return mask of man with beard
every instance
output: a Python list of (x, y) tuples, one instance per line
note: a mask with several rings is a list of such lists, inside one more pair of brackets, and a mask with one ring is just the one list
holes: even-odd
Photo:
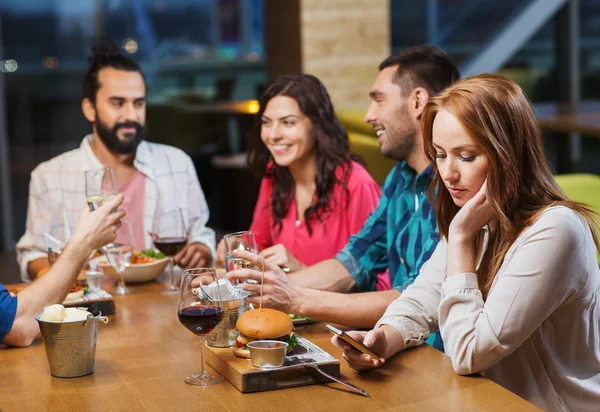
[[(427, 197), (427, 189), (432, 170), (426, 158), (420, 125), (421, 114), (430, 97), (438, 93), (460, 77), (458, 70), (443, 50), (432, 46), (416, 46), (404, 50), (387, 58), (380, 64), (377, 78), (369, 94), (372, 101), (364, 118), (376, 131), (382, 155), (400, 161), (390, 173), (382, 188), (382, 196), (376, 210), (371, 214), (358, 234), (351, 237), (345, 248), (333, 259), (327, 260), (288, 276), (278, 267), (266, 262), (262, 305), (284, 311), (334, 323), (358, 327), (371, 328), (383, 314), (387, 306), (414, 281), (421, 267), (430, 257), (439, 241), (434, 211)], [(393, 290), (375, 292), (377, 274), (389, 269)], [(252, 279), (260, 281), (261, 272), (249, 270), (229, 272), (228, 277), (235, 280)], [(263, 263), (260, 257), (243, 251), (237, 251), (238, 255), (252, 262), (261, 268)], [(257, 303), (261, 285), (245, 283), (244, 288), (254, 293), (249, 302)], [(428, 341), (441, 350), (441, 340), (433, 338)]]
[(29, 201), (26, 232), (17, 245), (18, 257), (23, 281), (34, 279), (39, 271), (48, 264), (44, 243), (44, 233), (66, 241), (67, 227), (74, 228), (80, 209), (85, 200), (85, 186), (84, 171), (105, 167), (113, 168), (118, 189), (126, 196), (122, 206), (132, 224), (134, 243), (137, 249), (151, 248), (154, 217), (158, 211), (177, 206), (182, 210), (188, 233), (188, 244), (175, 258), (175, 262), (184, 268), (206, 266), (212, 262), (215, 245), (214, 232), (205, 226), (209, 216), (208, 208), (192, 161), (183, 151), (169, 146), (146, 142), (146, 83), (140, 68), (134, 61), (120, 53), (117, 47), (107, 42), (100, 42), (93, 49), (83, 87), (82, 111), (92, 126), (92, 133), (84, 138), (79, 148), (60, 155), (39, 165), (31, 174)]

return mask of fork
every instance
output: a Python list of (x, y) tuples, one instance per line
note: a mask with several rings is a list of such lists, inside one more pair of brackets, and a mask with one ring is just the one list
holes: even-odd
[(316, 360), (309, 358), (297, 358), (299, 359), (294, 359), (291, 363), (308, 367), (315, 370), (324, 376), (334, 381), (346, 386), (355, 391), (366, 397), (370, 398), (370, 394), (364, 390), (350, 383), (335, 377), (325, 372), (318, 367)]

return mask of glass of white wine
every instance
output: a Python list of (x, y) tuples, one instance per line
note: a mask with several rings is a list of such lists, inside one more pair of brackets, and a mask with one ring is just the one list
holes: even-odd
[(123, 277), (123, 273), (130, 264), (134, 249), (132, 225), (130, 221), (126, 219), (121, 220), (121, 225), (117, 231), (116, 241), (102, 248), (102, 249), (111, 265), (116, 271), (118, 279), (118, 284), (113, 293), (117, 295), (123, 295), (135, 292), (131, 289), (126, 287), (125, 282)]
[[(237, 232), (224, 235), (226, 256), (225, 257), (225, 263), (227, 272), (234, 270), (244, 269), (261, 270), (261, 268), (257, 268), (254, 264), (247, 260), (242, 258), (236, 257), (232, 255), (233, 251), (238, 250), (245, 250), (257, 254), (259, 253), (254, 234), (251, 230), (245, 231)], [(249, 284), (255, 281), (248, 280)]]
[(111, 167), (102, 168), (85, 171), (86, 199), (88, 205), (92, 211), (102, 206), (103, 202), (112, 198), (118, 194), (118, 189), (112, 168)]

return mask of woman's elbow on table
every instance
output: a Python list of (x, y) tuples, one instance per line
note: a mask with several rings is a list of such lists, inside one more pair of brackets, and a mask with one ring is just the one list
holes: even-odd
[(452, 365), (455, 372), (457, 374), (462, 376), (469, 375), (477, 373), (482, 371), (473, 368), (473, 364), (463, 362), (455, 360), (455, 358), (452, 358)]
[(480, 357), (470, 349), (469, 345), (465, 343), (464, 347), (452, 348), (452, 345), (445, 345), (446, 354), (450, 357), (454, 371), (459, 375), (469, 375), (482, 372), (487, 367), (481, 362), (476, 360)]

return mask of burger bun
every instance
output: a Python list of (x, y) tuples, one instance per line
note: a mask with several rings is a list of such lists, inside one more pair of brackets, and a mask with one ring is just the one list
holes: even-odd
[(234, 355), (239, 357), (244, 358), (250, 359), (251, 357), (251, 355), (249, 349), (246, 347), (241, 348), (234, 345), (233, 347), (233, 351)]
[(258, 340), (276, 338), (287, 335), (293, 330), (293, 322), (287, 314), (273, 309), (262, 308), (248, 311), (241, 315), (236, 322), (236, 327), (239, 332), (247, 337)]
[(67, 295), (64, 301), (65, 302), (73, 300), (78, 299), (84, 296), (84, 291), (82, 287), (80, 290), (67, 294)]

